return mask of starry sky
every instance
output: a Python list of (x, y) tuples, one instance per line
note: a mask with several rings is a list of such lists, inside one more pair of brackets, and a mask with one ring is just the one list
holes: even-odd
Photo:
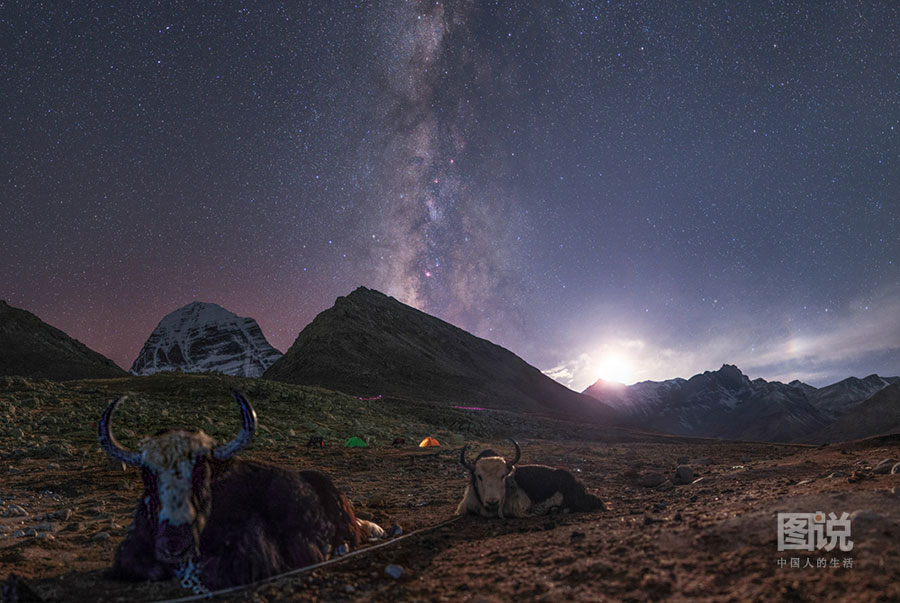
[(894, 1), (516, 2), (333, 1), (325, 2), (90, 2), (0, 3), (0, 298), (30, 311), (128, 368), (163, 315), (194, 300), (214, 302), (258, 321), (269, 341), (284, 352), (315, 315), (360, 285), (375, 288), (499, 344), (580, 392), (612, 365), (626, 382), (684, 377), (731, 362), (750, 376), (825, 385), (851, 375), (900, 375), (900, 4)]

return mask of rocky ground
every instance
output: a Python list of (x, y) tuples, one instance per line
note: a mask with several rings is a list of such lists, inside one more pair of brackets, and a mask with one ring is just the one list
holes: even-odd
[[(881, 473), (900, 458), (900, 436), (819, 448), (664, 437), (488, 411), (464, 411), (394, 400), (362, 401), (323, 390), (232, 378), (170, 375), (58, 384), (14, 378), (0, 380), (0, 577), (15, 572), (37, 598), (70, 601), (150, 601), (176, 599), (191, 595), (174, 582), (130, 585), (104, 577), (128, 524), (142, 485), (136, 472), (111, 466), (95, 444), (95, 420), (109, 399), (128, 393), (115, 429), (124, 445), (134, 446), (140, 436), (166, 426), (194, 425), (225, 439), (236, 431), (239, 419), (226, 392), (241, 387), (257, 407), (262, 429), (245, 456), (329, 472), (353, 501), (360, 516), (403, 527), (406, 538), (328, 566), (220, 597), (227, 601), (324, 600), (587, 600), (632, 601), (679, 600), (900, 601), (900, 474)], [(459, 444), (465, 441), (506, 451), (505, 437), (517, 437), (523, 449), (522, 461), (565, 466), (609, 501), (609, 511), (508, 520), (465, 518), (433, 530), (424, 530), (451, 518), (466, 481), (457, 463)], [(777, 512), (850, 515), (853, 550), (777, 551)], [(373, 447), (346, 450), (339, 444), (352, 434), (371, 439)], [(315, 432), (326, 436), (326, 449), (308, 451), (305, 442)], [(434, 434), (445, 446), (420, 450), (410, 444)], [(395, 449), (388, 444), (396, 437), (406, 437), (407, 447)]]

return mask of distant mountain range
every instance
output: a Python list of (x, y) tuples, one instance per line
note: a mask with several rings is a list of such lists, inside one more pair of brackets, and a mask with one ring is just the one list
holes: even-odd
[(320, 313), (299, 335), (286, 354), (266, 371), (264, 378), (298, 384), (316, 385), (360, 396), (391, 395), (410, 399), (518, 411), (587, 417), (610, 422), (615, 414), (604, 403), (572, 391), (546, 376), (510, 351), (376, 291), (360, 287), (347, 296), (338, 298), (333, 307)]
[[(165, 316), (150, 336), (130, 370), (135, 375), (149, 375), (160, 371), (219, 372), (329, 388), (360, 397), (393, 396), (428, 402), (570, 417), (685, 436), (784, 442), (830, 442), (900, 432), (900, 377), (851, 377), (821, 389), (798, 381), (787, 383), (748, 378), (735, 366), (724, 364), (719, 370), (660, 382), (645, 381), (628, 387), (599, 380), (582, 394), (571, 391), (509, 351), (374, 290), (360, 287), (318, 315), (299, 335), (285, 355), (269, 345), (255, 320), (239, 317), (216, 304), (194, 302)], [(55, 380), (118, 377), (127, 375), (111, 361), (29, 313), (0, 301), (0, 375), (21, 375)]]
[(842, 436), (841, 425), (870, 424), (872, 429), (859, 429), (851, 432), (875, 436), (876, 421), (862, 420), (865, 414), (871, 412), (867, 401), (878, 392), (900, 382), (900, 377), (881, 377), (874, 375), (861, 379), (853, 377), (819, 389), (797, 380), (787, 384), (759, 379), (751, 380), (736, 367), (725, 364), (717, 371), (708, 371), (685, 380), (680, 378), (659, 382), (645, 381), (628, 387), (599, 380), (583, 392), (603, 401), (621, 413), (628, 422), (640, 427), (679, 435), (765, 441), (829, 441), (857, 436)]
[(122, 377), (128, 375), (111, 360), (92, 350), (77, 340), (70, 337), (62, 331), (49, 325), (28, 311), (10, 306), (0, 299), (0, 375), (15, 375), (59, 381), (77, 379)]
[(178, 370), (185, 372), (219, 372), (230, 375), (250, 377), (260, 377), (282, 354), (268, 343), (254, 319), (240, 317), (214, 303), (193, 302), (166, 315), (151, 334), (131, 367), (131, 373), (135, 375), (150, 375), (158, 372)]

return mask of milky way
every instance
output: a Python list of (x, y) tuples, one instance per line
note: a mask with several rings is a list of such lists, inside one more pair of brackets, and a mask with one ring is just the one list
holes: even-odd
[(848, 375), (900, 374), (900, 56), (900, 7), (894, 2), (784, 2), (763, 5), (713, 1), (691, 6), (657, 2), (427, 2), (127, 6), (96, 3), (0, 7), (2, 102), (0, 181), (0, 297), (33, 312), (127, 368), (162, 315), (193, 300), (211, 301), (257, 321), (272, 344), (284, 351), (311, 318), (360, 285), (371, 286), (500, 344), (577, 390), (590, 385), (603, 365), (627, 364), (633, 379), (663, 379), (736, 364), (752, 376), (824, 384)]

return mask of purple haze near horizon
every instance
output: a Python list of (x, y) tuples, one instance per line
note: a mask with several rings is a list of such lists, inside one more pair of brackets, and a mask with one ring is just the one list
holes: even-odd
[(578, 391), (594, 381), (601, 365), (627, 365), (632, 380), (684, 377), (732, 362), (754, 377), (826, 384), (850, 375), (900, 374), (900, 43), (900, 4), (786, 3), (763, 6), (714, 1), (691, 7), (650, 1), (541, 3), (409, 2), (394, 6), (339, 1), (301, 4), (57, 5), (0, 8), (3, 54), (0, 298), (28, 310), (128, 368), (162, 316), (194, 300), (214, 302), (241, 316), (254, 317), (273, 346), (285, 351), (315, 315), (360, 285), (376, 288), (509, 349)]

